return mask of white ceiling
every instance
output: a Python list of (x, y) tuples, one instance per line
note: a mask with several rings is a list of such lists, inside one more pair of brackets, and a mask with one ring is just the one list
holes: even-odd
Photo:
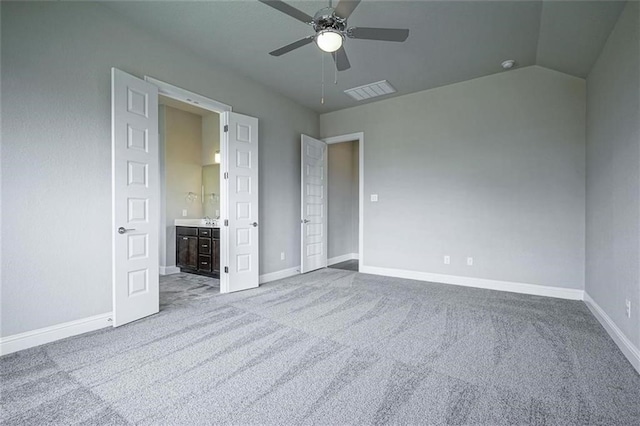
[[(624, 1), (404, 1), (363, 0), (348, 20), (349, 26), (409, 28), (410, 34), (406, 42), (400, 43), (347, 39), (345, 45), (351, 64), (351, 69), (338, 73), (338, 84), (334, 85), (333, 63), (329, 54), (322, 54), (314, 43), (279, 57), (270, 56), (268, 52), (314, 33), (310, 27), (257, 1), (238, 0), (233, 1), (177, 2), (104, 2), (105, 6), (119, 13), (135, 25), (261, 83), (318, 112), (334, 111), (367, 102), (356, 102), (342, 92), (346, 89), (385, 79), (397, 89), (396, 96), (467, 80), (503, 71), (499, 64), (506, 59), (514, 59), (520, 67), (536, 64), (583, 78), (588, 74), (624, 6)], [(290, 1), (291, 5), (311, 15), (328, 5), (328, 1)], [(325, 63), (325, 104), (321, 104), (321, 74), (323, 55)]]

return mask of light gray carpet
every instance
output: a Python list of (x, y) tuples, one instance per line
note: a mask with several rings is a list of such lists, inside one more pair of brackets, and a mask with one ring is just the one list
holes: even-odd
[(379, 277), (335, 269), (326, 269), (260, 286), (254, 290), (220, 296), (204, 279), (183, 274), (162, 279), (162, 310), (158, 315), (115, 329), (106, 329), (0, 358), (2, 424), (144, 424), (471, 424), (640, 425), (640, 378), (583, 303), (579, 302)]

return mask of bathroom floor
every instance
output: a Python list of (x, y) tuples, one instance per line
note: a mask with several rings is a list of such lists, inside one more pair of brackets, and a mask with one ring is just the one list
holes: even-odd
[(199, 275), (186, 273), (179, 273), (165, 276), (160, 276), (160, 309), (163, 310), (170, 306), (179, 305), (193, 301), (193, 300), (202, 299), (214, 296), (220, 294), (220, 281), (217, 279)]
[(355, 259), (356, 260), (350, 260), (329, 266), (329, 268), (335, 269), (339, 269), (358, 272), (359, 268), (359, 260)]

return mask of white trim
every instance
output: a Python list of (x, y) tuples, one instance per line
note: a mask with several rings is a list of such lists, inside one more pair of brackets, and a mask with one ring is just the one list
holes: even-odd
[(145, 76), (144, 80), (158, 87), (159, 94), (170, 98), (176, 100), (201, 108), (219, 113), (233, 110), (231, 106), (214, 100), (198, 94), (162, 81), (149, 76)]
[(584, 302), (592, 313), (601, 324), (623, 353), (635, 369), (640, 373), (640, 349), (633, 344), (624, 334), (602, 308), (591, 298), (589, 294), (585, 291), (584, 294)]
[(107, 327), (112, 326), (112, 313), (111, 312), (89, 317), (31, 331), (0, 338), (0, 355), (4, 355), (44, 344), (96, 330)]
[(480, 278), (456, 276), (424, 272), (405, 270), (365, 266), (360, 263), (360, 272), (364, 273), (416, 280), (478, 288), (527, 294), (573, 300), (583, 300), (583, 290), (546, 286), (524, 283), (494, 280)]
[(359, 145), (359, 219), (358, 252), (360, 261), (359, 266), (359, 272), (365, 272), (362, 270), (364, 259), (364, 132), (358, 132), (354, 133), (331, 137), (322, 139), (325, 143), (330, 144), (353, 141), (358, 139)]
[(349, 253), (344, 255), (338, 256), (328, 259), (328, 266), (351, 260), (357, 260), (358, 258), (358, 254), (356, 253)]
[(261, 275), (260, 274), (259, 280), (260, 284), (261, 284), (273, 281), (290, 277), (296, 275), (300, 274), (300, 265), (295, 267), (278, 271)]
[(181, 271), (179, 267), (175, 266), (160, 266), (159, 269), (159, 274), (162, 276), (170, 275), (180, 273)]

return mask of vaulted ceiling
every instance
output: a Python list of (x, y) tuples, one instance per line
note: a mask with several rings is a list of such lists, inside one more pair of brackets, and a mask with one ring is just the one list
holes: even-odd
[[(362, 104), (342, 93), (346, 89), (386, 79), (398, 90), (395, 96), (428, 89), (504, 71), (499, 65), (503, 60), (514, 59), (519, 67), (535, 64), (582, 78), (587, 76), (624, 6), (624, 2), (612, 1), (403, 1), (363, 0), (348, 20), (349, 26), (388, 27), (406, 28), (410, 30), (409, 38), (403, 43), (347, 39), (345, 45), (351, 64), (351, 69), (338, 73), (338, 81), (335, 85), (332, 57), (311, 44), (279, 57), (272, 57), (268, 52), (314, 33), (311, 27), (256, 1), (172, 2), (105, 2), (104, 5), (145, 30), (265, 85), (318, 112), (327, 112)], [(329, 1), (290, 1), (291, 5), (313, 16), (316, 11), (329, 5)], [(325, 76), (325, 104), (320, 103), (323, 60)]]

